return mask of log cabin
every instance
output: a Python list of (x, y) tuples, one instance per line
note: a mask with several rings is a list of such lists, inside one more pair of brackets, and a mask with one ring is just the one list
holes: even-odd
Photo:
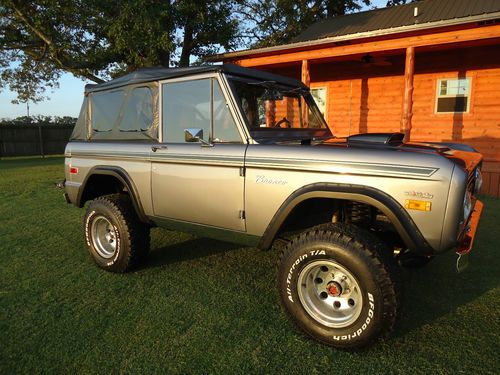
[(500, 197), (500, 0), (424, 0), (404, 5), (361, 12), (328, 19), (312, 25), (288, 44), (230, 52), (214, 56), (209, 60), (238, 64), (300, 79), (309, 87), (334, 134), (341, 137), (364, 132), (404, 132), (408, 141), (455, 142), (469, 144), (484, 155), (482, 194)]

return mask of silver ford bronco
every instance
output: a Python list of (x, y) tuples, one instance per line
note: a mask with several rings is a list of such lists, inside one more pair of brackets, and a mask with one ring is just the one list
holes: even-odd
[(89, 201), (84, 220), (84, 232), (89, 251), (98, 266), (111, 272), (127, 272), (143, 262), (149, 250), (149, 229), (157, 226), (267, 249), (280, 242), (282, 252), (277, 274), (277, 285), (284, 310), (298, 327), (317, 340), (336, 347), (351, 348), (363, 346), (386, 336), (393, 328), (398, 313), (393, 266), (422, 263), (452, 248), (459, 254), (458, 269), (465, 268), (483, 205), (475, 198), (481, 186), (481, 155), (466, 145), (405, 143), (401, 133), (352, 135), (346, 138), (336, 138), (325, 122), (307, 86), (294, 79), (232, 65), (174, 69), (147, 68), (99, 85), (87, 85), (81, 113), (65, 152), (65, 194), (67, 201), (81, 208)]

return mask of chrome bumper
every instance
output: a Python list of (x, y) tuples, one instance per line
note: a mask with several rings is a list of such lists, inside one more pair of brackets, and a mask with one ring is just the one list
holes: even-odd
[(476, 234), (481, 214), (484, 206), (480, 200), (476, 200), (473, 212), (464, 234), (460, 242), (456, 252), (458, 256), (457, 263), (457, 271), (462, 272), (468, 265), (468, 256), (472, 249)]

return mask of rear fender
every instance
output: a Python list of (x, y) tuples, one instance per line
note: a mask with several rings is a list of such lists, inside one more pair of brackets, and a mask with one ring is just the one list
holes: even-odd
[(88, 173), (83, 182), (79, 190), (75, 204), (79, 207), (83, 207), (86, 201), (84, 198), (84, 193), (87, 188), (87, 183), (92, 176), (99, 175), (103, 175), (112, 176), (117, 179), (128, 192), (134, 208), (141, 221), (148, 224), (152, 224), (144, 212), (144, 211), (137, 188), (130, 177), (124, 169), (116, 166), (94, 166)]

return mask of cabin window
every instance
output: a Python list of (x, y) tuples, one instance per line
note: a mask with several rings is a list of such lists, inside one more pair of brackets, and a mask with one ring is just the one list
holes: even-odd
[(120, 131), (131, 132), (137, 132), (149, 130), (153, 120), (153, 102), (151, 90), (147, 87), (137, 87), (132, 90), (130, 97), (125, 109), (124, 114), (119, 127)]
[(317, 87), (315, 88), (311, 88), (310, 90), (311, 94), (315, 101), (318, 108), (322, 114), (324, 118), (326, 118), (327, 98), (326, 100), (327, 91), (326, 87)]
[(105, 92), (99, 92), (91, 94), (91, 119), (92, 129), (97, 132), (108, 132), (112, 130), (120, 112), (120, 110), (124, 96), (124, 90), (115, 90), (117, 91)]
[(464, 113), (469, 112), (470, 104), (470, 96), (471, 78), (460, 78), (458, 79), (439, 79), (437, 82), (436, 109), (436, 113)]

